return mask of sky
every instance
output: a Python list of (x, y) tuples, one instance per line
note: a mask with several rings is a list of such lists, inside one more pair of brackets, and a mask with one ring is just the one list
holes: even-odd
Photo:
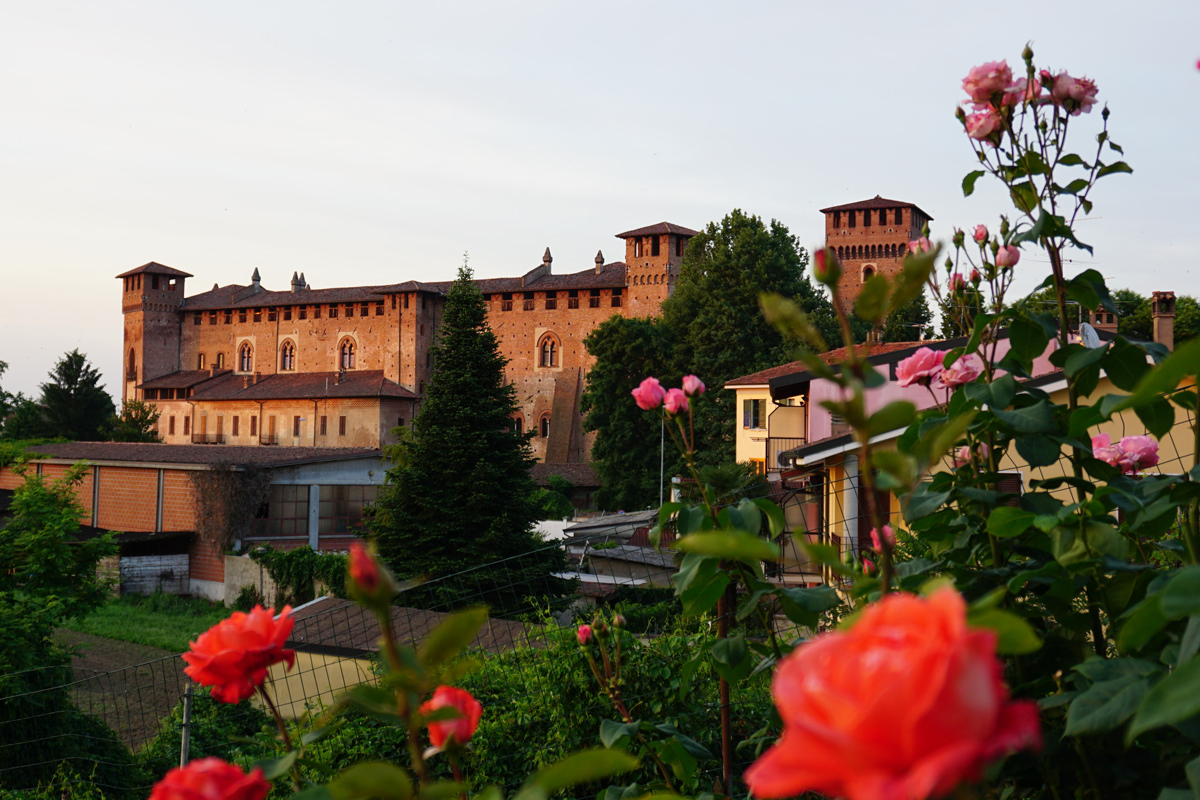
[[(974, 167), (973, 152), (953, 115), (970, 67), (1002, 58), (1019, 67), (1022, 47), (1031, 42), (1038, 65), (1092, 78), (1112, 112), (1108, 128), (1135, 172), (1101, 180), (1078, 235), (1096, 251), (1073, 254), (1069, 272), (1094, 266), (1116, 288), (1200, 295), (1200, 68), (1200, 2), (961, 2), (443, 2), (18, 2), (1, 0), (0, 58), (0, 359), (10, 364), (0, 386), (34, 395), (61, 354), (76, 347), (88, 355), (118, 399), (122, 344), (119, 273), (153, 260), (189, 272), (188, 294), (248, 280), (257, 267), (267, 288), (286, 289), (295, 270), (316, 288), (452, 279), (466, 255), (477, 278), (520, 275), (539, 264), (548, 246), (559, 274), (591, 268), (597, 249), (611, 262), (624, 258), (619, 232), (663, 221), (698, 229), (736, 208), (784, 223), (809, 250), (822, 245), (824, 207), (880, 196), (914, 203), (931, 215), (934, 239), (983, 222), (994, 228), (1009, 206), (1000, 184), (985, 178), (966, 199), (960, 181)], [(1048, 261), (1026, 250), (1017, 287), (1030, 290), (1049, 273)], [(1101, 118), (1094, 112), (1072, 128), (1082, 152), (1090, 152)]]

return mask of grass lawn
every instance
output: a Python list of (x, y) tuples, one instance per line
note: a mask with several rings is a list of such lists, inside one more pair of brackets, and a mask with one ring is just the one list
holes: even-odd
[(151, 596), (129, 595), (115, 598), (85, 618), (70, 620), (62, 625), (68, 630), (161, 648), (178, 653), (186, 652), (190, 642), (218, 622), (230, 615), (231, 611), (220, 604), (201, 599), (157, 594)]

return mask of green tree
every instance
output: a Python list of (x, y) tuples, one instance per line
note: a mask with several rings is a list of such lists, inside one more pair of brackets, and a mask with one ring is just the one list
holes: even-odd
[(51, 434), (43, 409), (40, 405), (19, 391), (12, 397), (9, 412), (4, 420), (3, 433), (3, 438), (7, 440), (27, 440), (48, 438)]
[(66, 353), (49, 374), (50, 382), (41, 384), (42, 398), (46, 420), (52, 434), (79, 441), (96, 441), (104, 439), (103, 430), (108, 420), (116, 411), (111, 397), (100, 384), (101, 374), (87, 362), (87, 357), (76, 349)]
[(108, 424), (110, 440), (116, 442), (140, 442), (153, 443), (162, 441), (154, 427), (161, 415), (156, 406), (136, 399), (124, 401), (120, 415), (111, 417)]
[[(537, 516), (532, 500), (536, 488), (528, 469), (534, 463), (528, 434), (514, 432), (511, 422), (517, 410), (514, 387), (504, 380), (505, 361), (487, 321), (486, 305), (465, 264), (447, 295), (439, 337), (433, 349), (434, 369), (410, 438), (393, 448), (387, 483), (377, 503), (372, 527), (381, 555), (399, 576), (434, 579), (543, 548), (533, 529)], [(561, 589), (549, 576), (563, 564), (560, 550), (542, 549), (539, 554), (519, 560), (522, 575), (506, 565), (504, 580), (494, 580), (484, 594), (493, 607), (512, 607), (533, 590), (521, 583), (539, 579)], [(422, 603), (458, 602), (452, 587), (431, 586)], [(403, 601), (410, 604), (418, 594), (407, 592)]]
[(933, 316), (923, 291), (921, 294), (907, 305), (898, 309), (887, 317), (881, 332), (881, 341), (886, 342), (914, 342), (934, 337), (932, 324)]
[(758, 301), (760, 293), (775, 292), (796, 301), (829, 340), (836, 340), (837, 328), (827, 296), (810, 282), (806, 274), (808, 254), (784, 225), (773, 219), (768, 226), (759, 218), (735, 209), (719, 223), (710, 223), (703, 232), (691, 239), (684, 255), (676, 291), (663, 305), (663, 321), (671, 331), (674, 347), (669, 378), (696, 373), (710, 389), (697, 403), (694, 416), (698, 445), (706, 463), (723, 463), (734, 459), (734, 394), (720, 389), (724, 381), (791, 360), (790, 344), (762, 317)]
[[(669, 347), (667, 329), (660, 319), (613, 317), (598, 326), (583, 342), (596, 364), (589, 372), (581, 401), (585, 430), (597, 433), (592, 449), (592, 460), (602, 485), (596, 496), (597, 505), (604, 509), (643, 509), (659, 502), (660, 496), (660, 422), (636, 406), (629, 394), (646, 376), (665, 374)], [(673, 465), (677, 454), (670, 448), (670, 460)]]

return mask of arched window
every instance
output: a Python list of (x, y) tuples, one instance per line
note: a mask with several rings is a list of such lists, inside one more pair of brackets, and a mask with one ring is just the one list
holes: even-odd
[(862, 281), (864, 282), (875, 275), (875, 269), (871, 266), (865, 266), (862, 271)]
[(285, 341), (281, 348), (280, 361), (281, 371), (295, 371), (295, 345), (290, 341)]
[(239, 371), (244, 372), (251, 372), (253, 369), (253, 351), (252, 346), (248, 343), (243, 343), (239, 349)]
[(559, 350), (560, 346), (556, 337), (552, 334), (545, 334), (540, 341), (538, 351), (539, 353), (538, 360), (539, 367), (550, 368), (558, 367), (560, 355)]
[(197, 363), (197, 369), (202, 370), (206, 369), (206, 355), (202, 353), (198, 354)]
[(550, 430), (550, 416), (548, 413), (542, 415), (539, 422), (539, 433), (542, 438), (548, 438)]
[(518, 434), (523, 434), (523, 417), (519, 414), (511, 419), (511, 430)]
[(224, 353), (218, 353), (216, 357), (216, 365), (215, 365), (217, 369), (224, 369), (225, 364)]
[(129, 354), (127, 376), (128, 380), (136, 380), (136, 355), (135, 350), (131, 347)]
[(339, 348), (339, 367), (343, 370), (355, 369), (355, 345), (352, 340), (346, 339), (341, 344)]

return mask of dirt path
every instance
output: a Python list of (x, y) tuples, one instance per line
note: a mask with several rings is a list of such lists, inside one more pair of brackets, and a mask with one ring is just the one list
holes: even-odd
[(177, 654), (157, 648), (59, 629), (54, 636), (57, 642), (76, 650), (72, 660), (75, 681), (70, 690), (74, 703), (84, 713), (102, 720), (132, 749), (136, 750), (155, 735), (163, 721), (182, 698), (187, 680), (183, 672), (184, 664)]

